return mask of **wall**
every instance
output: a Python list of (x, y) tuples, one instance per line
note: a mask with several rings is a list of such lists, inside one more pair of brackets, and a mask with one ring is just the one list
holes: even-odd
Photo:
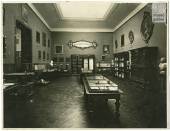
[[(113, 52), (116, 53), (126, 51), (133, 49), (134, 49), (146, 46), (152, 47), (152, 46), (156, 47), (154, 46), (158, 47), (158, 55), (159, 57), (166, 56), (166, 46), (167, 48), (166, 41), (167, 43), (166, 38), (167, 29), (166, 31), (167, 25), (164, 23), (155, 23), (154, 26), (153, 33), (147, 45), (142, 38), (140, 33), (140, 29), (143, 18), (144, 11), (148, 11), (148, 12), (152, 13), (151, 10), (151, 4), (149, 4), (143, 9), (139, 12), (127, 22), (117, 30), (113, 33)], [(132, 30), (134, 34), (134, 40), (132, 44), (130, 44), (128, 36), (128, 34), (130, 30)], [(120, 42), (121, 36), (123, 33), (125, 36), (125, 46), (123, 47), (121, 47), (121, 40)], [(115, 40), (119, 41), (118, 42), (118, 47), (119, 48), (115, 49), (115, 44), (114, 46)]]
[[(15, 62), (15, 36), (16, 20), (17, 20), (24, 24), (24, 25), (32, 30), (32, 63), (49, 63), (50, 60), (39, 60), (38, 57), (38, 50), (44, 51), (47, 53), (51, 54), (51, 46), (49, 49), (48, 46), (44, 47), (42, 45), (42, 32), (44, 32), (46, 33), (47, 43), (49, 38), (51, 42), (51, 34), (47, 28), (34, 13), (26, 4), (17, 4), (17, 3), (15, 4), (3, 4), (3, 8), (5, 8), (5, 22), (3, 28), (3, 36), (4, 34), (7, 38), (7, 49), (6, 56), (3, 61), (5, 65), (4, 67), (9, 66), (9, 65), (14, 66)], [(26, 22), (23, 20), (22, 13), (22, 5), (24, 5), (26, 8), (28, 12), (28, 22)], [(40, 43), (39, 45), (36, 41), (36, 31), (40, 32)], [(47, 55), (46, 53), (46, 57), (47, 59)], [(10, 73), (12, 71), (11, 69)]]
[[(52, 57), (54, 57), (58, 56), (55, 52), (55, 46), (58, 45), (63, 45), (64, 47), (64, 57), (70, 57), (71, 54), (94, 54), (96, 58), (97, 62), (99, 60), (101, 60), (101, 56), (103, 55), (103, 45), (110, 45), (110, 54), (112, 54), (112, 43), (113, 39), (112, 37), (112, 33), (98, 33), (78, 32), (59, 32), (53, 32), (52, 34), (53, 46), (54, 44), (52, 51)], [(75, 47), (71, 48), (67, 45), (70, 40), (74, 41), (73, 42), (77, 41), (84, 40), (92, 42), (93, 41), (97, 42), (97, 47), (96, 49), (92, 48), (84, 49), (84, 50), (76, 48)]]

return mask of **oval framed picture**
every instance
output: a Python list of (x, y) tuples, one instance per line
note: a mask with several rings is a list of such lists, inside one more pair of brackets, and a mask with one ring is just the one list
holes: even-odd
[(148, 43), (151, 36), (152, 36), (154, 25), (152, 22), (152, 18), (149, 12), (144, 12), (143, 19), (141, 25), (141, 29), (140, 30), (143, 40), (147, 43)]

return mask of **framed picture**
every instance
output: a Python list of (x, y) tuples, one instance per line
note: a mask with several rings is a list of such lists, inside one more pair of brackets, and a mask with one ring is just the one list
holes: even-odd
[(116, 39), (115, 41), (115, 49), (119, 48), (118, 47), (118, 43)]
[(40, 34), (37, 30), (36, 32), (36, 42), (39, 43), (40, 43)]
[(42, 45), (45, 46), (46, 46), (46, 33), (43, 32), (42, 35)]
[(50, 47), (50, 39), (48, 39), (48, 47)]
[(105, 55), (102, 55), (102, 61), (104, 61), (106, 57)]
[(63, 52), (63, 45), (58, 45), (56, 46), (55, 47), (55, 53), (58, 54), (62, 54)]
[(105, 54), (109, 54), (110, 52), (110, 46), (108, 45), (103, 45), (103, 53)]
[(58, 59), (59, 62), (64, 62), (64, 57), (59, 57), (59, 61)]
[(125, 34), (121, 35), (121, 47), (125, 46), (124, 45), (124, 35)]
[(40, 61), (41, 57), (41, 51), (39, 49), (38, 54), (38, 58)]
[(44, 50), (43, 52), (43, 60), (45, 60), (46, 56), (46, 54)]

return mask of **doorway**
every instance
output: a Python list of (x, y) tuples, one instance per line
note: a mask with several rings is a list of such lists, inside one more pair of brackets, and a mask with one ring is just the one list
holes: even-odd
[(79, 74), (82, 72), (82, 68), (84, 71), (90, 71), (94, 72), (95, 70), (95, 55), (71, 55), (71, 66), (72, 74)]
[(20, 22), (18, 21), (16, 21), (16, 29), (15, 36), (16, 34), (15, 45), (15, 60), (16, 68), (16, 72), (21, 72), (25, 71), (30, 72), (32, 69), (32, 33), (31, 29), (30, 29)]

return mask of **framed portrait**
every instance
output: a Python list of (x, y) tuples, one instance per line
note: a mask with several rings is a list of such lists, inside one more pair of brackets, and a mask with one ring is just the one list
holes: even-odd
[(105, 54), (109, 54), (110, 52), (110, 46), (108, 45), (103, 45), (103, 53)]
[(46, 44), (46, 33), (44, 31), (42, 34), (42, 44), (45, 48)]
[(36, 42), (39, 43), (40, 43), (40, 34), (37, 30), (36, 32)]
[(63, 54), (63, 45), (59, 45), (55, 46), (55, 53), (58, 54)]
[(43, 52), (43, 60), (45, 60), (46, 56), (46, 54), (44, 50)]
[(118, 43), (116, 39), (115, 41), (115, 49), (119, 48), (118, 47)]
[(48, 47), (50, 47), (50, 39), (48, 39)]
[(125, 46), (124, 45), (124, 35), (125, 34), (121, 35), (121, 47)]
[(41, 60), (41, 51), (39, 49), (38, 54), (38, 59)]
[(64, 62), (64, 57), (58, 57), (58, 61), (60, 62)]
[(102, 61), (104, 61), (106, 57), (105, 55), (102, 55), (102, 59), (101, 57)]

